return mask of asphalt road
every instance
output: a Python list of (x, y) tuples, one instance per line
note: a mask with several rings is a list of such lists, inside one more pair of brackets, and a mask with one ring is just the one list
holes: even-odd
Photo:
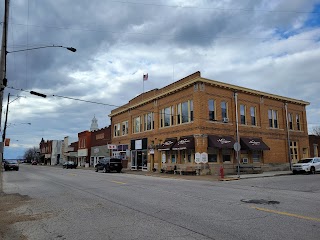
[(35, 220), (18, 222), (13, 225), (14, 229), (30, 239), (75, 239), (79, 240), (98, 239), (210, 239), (257, 239), (261, 240), (266, 239), (300, 239), (320, 239), (320, 174), (312, 175), (293, 175), (239, 180), (226, 182), (210, 181), (197, 181), (118, 173), (97, 173), (91, 170), (67, 169), (45, 166), (20, 165), (20, 171), (4, 172), (4, 192), (28, 195), (31, 199), (15, 210), (15, 214), (36, 215)]

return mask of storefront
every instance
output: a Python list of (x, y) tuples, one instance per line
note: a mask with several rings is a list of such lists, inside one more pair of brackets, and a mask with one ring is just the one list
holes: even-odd
[[(172, 150), (175, 150), (176, 152), (176, 156), (177, 162), (175, 163), (182, 164), (194, 163), (195, 148), (195, 144), (194, 137), (192, 136), (185, 136), (187, 137), (182, 137), (173, 145)], [(176, 161), (175, 159), (174, 163)]]
[(147, 143), (148, 139), (146, 138), (141, 139), (131, 140), (131, 170), (140, 170), (147, 171), (148, 169), (148, 154)]
[(234, 159), (234, 153), (233, 148), (235, 141), (233, 137), (227, 136), (223, 136), (209, 135), (208, 138), (208, 162), (211, 163), (232, 163)]
[(99, 160), (105, 157), (110, 156), (110, 150), (109, 150), (107, 145), (102, 145), (104, 146), (96, 146), (91, 148), (90, 165), (91, 166), (95, 166)]
[(259, 138), (242, 138), (242, 136), (240, 140), (241, 148), (241, 153), (240, 157), (241, 159), (241, 163), (263, 163), (263, 151), (266, 150), (270, 150), (270, 148)]

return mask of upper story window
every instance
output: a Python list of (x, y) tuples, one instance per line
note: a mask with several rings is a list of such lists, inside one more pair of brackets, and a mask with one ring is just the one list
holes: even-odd
[(124, 121), (126, 122), (122, 122), (122, 135), (125, 136), (123, 135), (128, 135), (128, 121)]
[(297, 130), (300, 131), (301, 130), (300, 119), (300, 115), (298, 114), (296, 114), (296, 122)]
[(278, 111), (276, 110), (269, 109), (268, 111), (269, 127), (272, 128), (278, 128)]
[(256, 107), (250, 107), (250, 111), (251, 121), (251, 125), (257, 126), (256, 125)]
[(137, 133), (141, 131), (141, 118), (139, 115), (137, 118), (136, 116), (133, 120), (133, 133)]
[(194, 121), (193, 120), (193, 102), (194, 101), (190, 100), (185, 102), (177, 104), (177, 124), (185, 123)]
[(117, 137), (115, 136), (120, 136), (120, 123), (116, 124), (114, 126), (114, 136)]
[(146, 131), (154, 129), (154, 116), (153, 112), (151, 112), (144, 115), (144, 131)]
[(240, 123), (242, 124), (246, 124), (246, 106), (241, 104), (240, 107)]
[(160, 127), (165, 127), (173, 125), (173, 118), (174, 114), (173, 109), (175, 108), (171, 107), (166, 107), (168, 108), (165, 108), (161, 110), (160, 111)]
[(288, 113), (288, 125), (290, 130), (293, 130), (293, 118), (292, 113)]
[(211, 99), (209, 99), (208, 102), (209, 118), (210, 121), (212, 121), (216, 120), (215, 113), (215, 101)]
[(228, 118), (227, 106), (227, 102), (223, 101), (222, 101), (220, 105), (221, 107), (221, 115), (222, 119), (224, 119)]

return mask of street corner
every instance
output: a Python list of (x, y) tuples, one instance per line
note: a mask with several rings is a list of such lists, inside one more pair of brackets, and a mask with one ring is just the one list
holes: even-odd
[(231, 181), (240, 180), (240, 178), (238, 177), (231, 177), (229, 178), (219, 178), (218, 181)]

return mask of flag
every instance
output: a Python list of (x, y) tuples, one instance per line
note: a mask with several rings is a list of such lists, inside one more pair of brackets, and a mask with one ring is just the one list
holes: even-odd
[(143, 74), (143, 81), (149, 80), (148, 79), (148, 72), (147, 74)]

